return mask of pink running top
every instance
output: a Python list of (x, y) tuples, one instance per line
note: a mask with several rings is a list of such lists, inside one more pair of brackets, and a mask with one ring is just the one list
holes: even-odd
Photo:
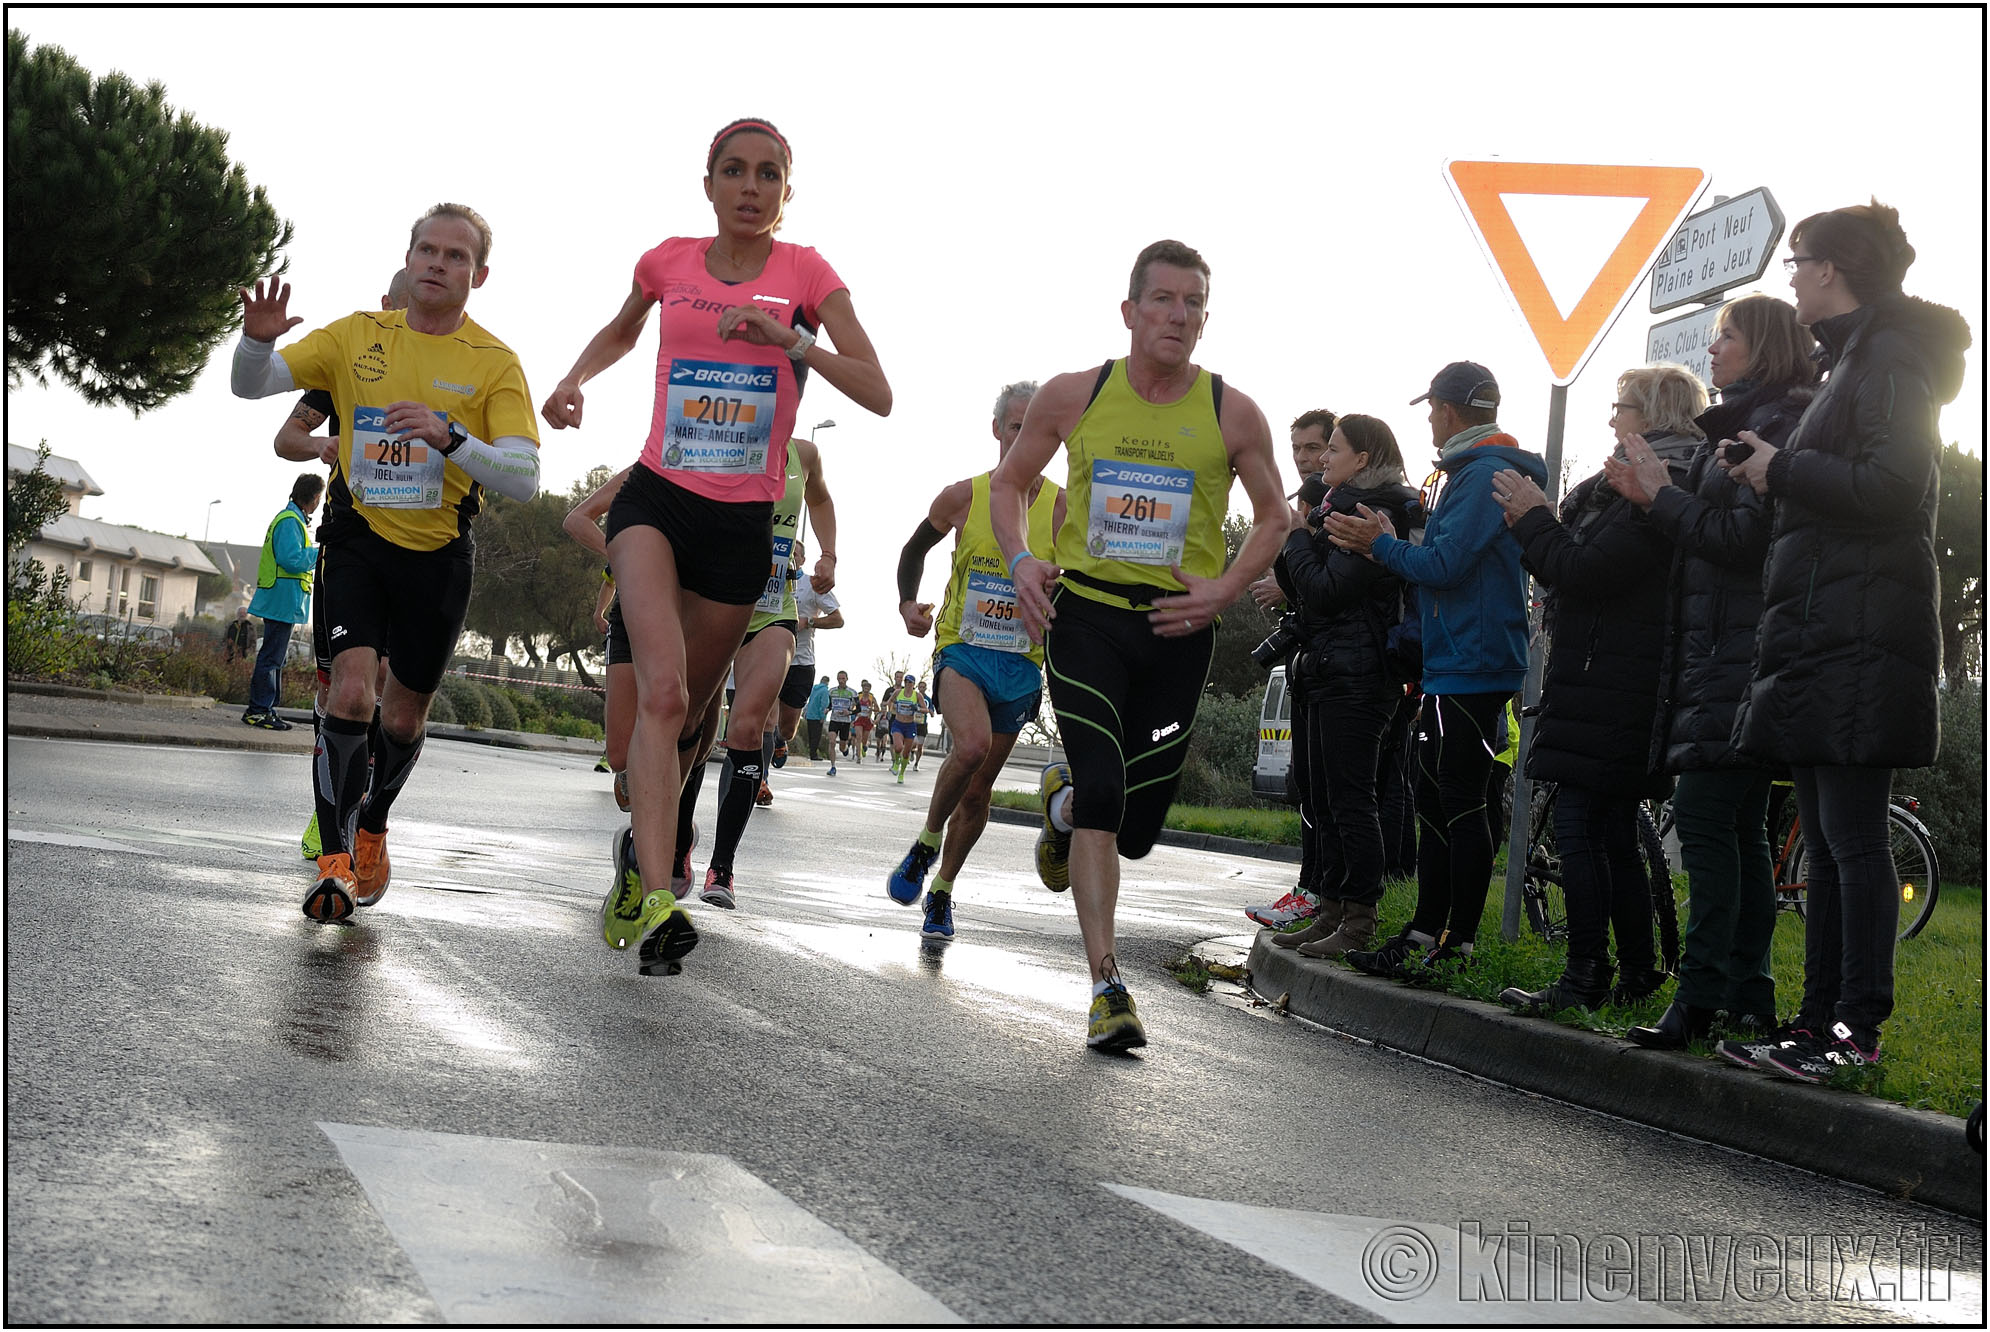
[(813, 249), (775, 241), (762, 275), (741, 283), (726, 283), (708, 274), (704, 258), (714, 238), (672, 237), (645, 254), (636, 264), (635, 279), (644, 296), (658, 302), (660, 337), (653, 422), (640, 462), (696, 494), (723, 502), (779, 501), (786, 486), (787, 450), (807, 373), (806, 364), (789, 359), (785, 349), (719, 338), (717, 328), (722, 311), (749, 301), (786, 327), (819, 328), (821, 302), (846, 285)]

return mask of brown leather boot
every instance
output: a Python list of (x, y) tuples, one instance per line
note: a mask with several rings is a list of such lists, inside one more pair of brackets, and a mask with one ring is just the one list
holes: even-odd
[(1378, 920), (1377, 906), (1343, 900), (1340, 926), (1331, 935), (1319, 940), (1304, 943), (1298, 950), (1302, 956), (1318, 958), (1339, 958), (1351, 951), (1369, 949), (1375, 936)]
[(1293, 949), (1316, 940), (1323, 940), (1332, 934), (1340, 925), (1344, 903), (1339, 898), (1321, 897), (1317, 912), (1304, 928), (1296, 931), (1273, 934), (1271, 941), (1274, 946), (1286, 949)]

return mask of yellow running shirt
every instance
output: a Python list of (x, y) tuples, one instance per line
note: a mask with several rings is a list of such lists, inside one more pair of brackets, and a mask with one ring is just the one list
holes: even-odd
[(332, 508), (351, 507), (377, 535), (409, 550), (433, 551), (466, 534), (481, 505), (481, 486), (425, 443), (395, 441), (384, 428), (386, 407), (398, 401), (419, 401), (483, 442), (513, 435), (539, 441), (530, 393), (516, 354), (468, 317), (455, 332), (445, 335), (422, 334), (407, 327), (405, 313), (360, 311), (320, 328), (279, 351), (296, 387), (329, 391), (343, 429), (331, 500)]
[(794, 597), (794, 583), (786, 576), (792, 561), (792, 548), (797, 536), (799, 517), (804, 500), (805, 472), (797, 450), (787, 451), (786, 485), (782, 497), (775, 506), (772, 522), (773, 533), (769, 576), (762, 595), (756, 604), (746, 632), (752, 633), (772, 623), (796, 620), (797, 614)]
[(1127, 380), (1124, 360), (1115, 360), (1101, 374), (1101, 384), (1065, 445), (1069, 459), (1067, 517), (1056, 537), (1056, 561), (1068, 574), (1062, 581), (1072, 593), (1108, 605), (1131, 607), (1133, 600), (1071, 579), (1071, 571), (1113, 583), (1146, 586), (1164, 593), (1185, 590), (1172, 571), (1173, 565), (1202, 578), (1220, 575), (1227, 555), (1221, 532), (1232, 475), (1218, 420), (1220, 378), (1203, 369), (1181, 400), (1165, 405), (1141, 400)]
[[(1023, 653), (1041, 667), (1043, 657), (1042, 647), (1031, 644), (1018, 613), (1016, 593), (993, 532), (989, 511), (989, 472), (972, 477), (970, 510), (957, 538), (950, 579), (936, 631), (936, 646), (941, 649), (958, 642), (997, 651)], [(1060, 488), (1045, 480), (1027, 512), (1027, 539), (1032, 554), (1047, 559), (1053, 544), (1052, 520)]]

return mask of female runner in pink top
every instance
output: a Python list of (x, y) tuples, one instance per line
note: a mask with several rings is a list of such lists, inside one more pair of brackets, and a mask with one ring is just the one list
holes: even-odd
[[(603, 908), (604, 940), (619, 949), (640, 937), (644, 972), (671, 972), (697, 936), (666, 888), (677, 839), (678, 801), (687, 767), (712, 747), (706, 717), (768, 577), (773, 506), (785, 487), (788, 445), (806, 376), (817, 371), (847, 398), (882, 416), (890, 412), (892, 393), (842, 280), (814, 250), (774, 240), (790, 192), (788, 143), (769, 122), (750, 118), (725, 126), (710, 145), (704, 188), (717, 219), (714, 238), (669, 238), (639, 260), (629, 296), (546, 400), (541, 414), (556, 429), (582, 425), (582, 385), (634, 349), (654, 304), (662, 307), (654, 416), (644, 453), (608, 512), (609, 553), (637, 673), (637, 716), (628, 758), (633, 840), (618, 833), (616, 882)], [(819, 592), (834, 586), (835, 551), (823, 549), (810, 580)], [(635, 877), (636, 864), (649, 869), (646, 885)], [(820, 327), (837, 350), (814, 340)]]

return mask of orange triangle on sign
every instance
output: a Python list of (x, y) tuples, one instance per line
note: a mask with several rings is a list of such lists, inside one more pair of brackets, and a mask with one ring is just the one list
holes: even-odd
[[(1535, 335), (1558, 384), (1571, 383), (1626, 303), (1630, 295), (1704, 190), (1707, 175), (1699, 168), (1454, 160), (1446, 164), (1447, 178), (1509, 293)], [(1569, 315), (1564, 319), (1500, 196), (1510, 194), (1645, 198), (1645, 205)]]

